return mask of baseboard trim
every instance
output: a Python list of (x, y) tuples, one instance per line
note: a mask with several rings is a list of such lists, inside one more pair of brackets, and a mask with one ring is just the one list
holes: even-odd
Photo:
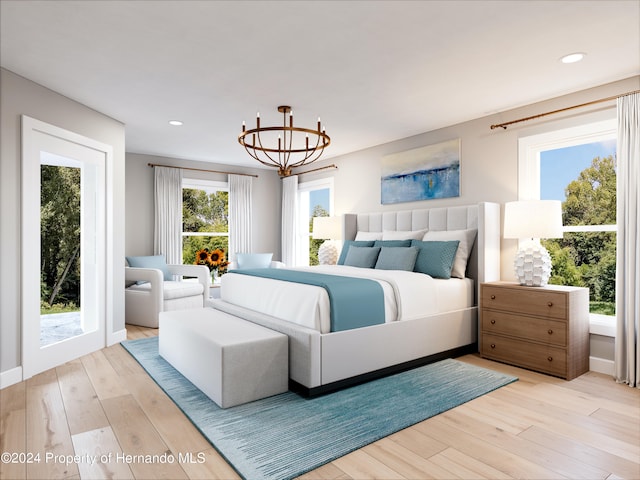
[(589, 370), (607, 375), (614, 376), (615, 372), (614, 361), (591, 356), (589, 358)]
[(22, 381), (22, 367), (20, 366), (0, 373), (0, 390), (20, 382)]

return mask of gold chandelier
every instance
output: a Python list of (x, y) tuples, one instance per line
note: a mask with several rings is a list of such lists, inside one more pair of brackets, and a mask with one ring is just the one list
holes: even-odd
[(283, 114), (283, 126), (267, 127), (260, 127), (260, 113), (256, 117), (256, 128), (247, 130), (244, 121), (242, 125), (242, 132), (238, 137), (238, 141), (253, 158), (264, 165), (278, 168), (278, 174), (282, 177), (290, 176), (293, 168), (299, 167), (316, 161), (322, 154), (324, 150), (330, 143), (330, 138), (326, 133), (318, 117), (317, 129), (310, 129), (293, 126), (293, 113), (290, 106), (279, 106), (277, 110)]

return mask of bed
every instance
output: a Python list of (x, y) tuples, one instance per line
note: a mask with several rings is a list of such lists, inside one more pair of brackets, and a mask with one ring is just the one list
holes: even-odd
[(384, 292), (384, 319), (379, 324), (335, 331), (327, 323), (332, 311), (325, 290), (320, 287), (231, 273), (222, 278), (221, 298), (212, 303), (212, 307), (289, 335), (289, 371), (291, 388), (310, 395), (314, 395), (442, 358), (477, 351), (478, 313), (477, 301), (481, 282), (499, 280), (500, 262), (500, 208), (498, 204), (485, 202), (476, 205), (362, 214), (346, 214), (343, 218), (343, 232), (347, 254), (353, 246), (363, 245), (352, 240), (367, 238), (400, 239), (415, 232), (414, 239), (422, 238), (426, 231), (431, 232), (426, 240), (442, 241), (460, 237), (460, 232), (473, 232), (473, 241), (468, 247), (465, 265), (461, 265), (456, 253), (454, 269), (463, 269), (462, 278), (434, 279), (427, 275), (403, 271), (360, 268), (347, 265), (307, 267), (312, 270), (335, 275), (374, 277)]

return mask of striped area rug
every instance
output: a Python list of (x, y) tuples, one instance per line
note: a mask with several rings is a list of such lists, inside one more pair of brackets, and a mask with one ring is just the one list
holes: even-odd
[(382, 438), (517, 380), (517, 378), (449, 359), (376, 380), (313, 399), (307, 399), (290, 392), (223, 410), (187, 380), (158, 354), (158, 338), (154, 337), (122, 342), (124, 346), (212, 444), (220, 452), (242, 477), (249, 480), (272, 479), (291, 479)]

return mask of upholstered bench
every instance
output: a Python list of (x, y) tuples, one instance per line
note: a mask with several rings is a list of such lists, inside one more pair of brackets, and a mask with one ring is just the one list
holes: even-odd
[(179, 311), (161, 312), (159, 316), (159, 353), (176, 369), (222, 408), (226, 408), (284, 392), (288, 390), (288, 336), (223, 312), (206, 308)]

